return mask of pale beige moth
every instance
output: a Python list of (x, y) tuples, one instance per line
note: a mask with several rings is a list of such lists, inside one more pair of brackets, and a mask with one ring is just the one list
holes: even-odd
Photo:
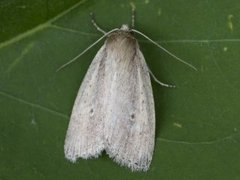
[[(108, 32), (104, 31), (98, 27), (94, 20), (92, 21), (99, 31), (105, 33), (102, 37), (78, 56), (63, 66), (61, 68), (74, 61), (86, 51), (105, 37), (107, 37), (104, 44), (97, 53), (92, 62), (88, 70), (82, 83), (75, 101), (70, 120), (66, 136), (64, 148), (65, 157), (74, 163), (79, 158), (87, 159), (98, 157), (104, 151), (115, 161), (120, 165), (128, 167), (133, 171), (147, 171), (151, 163), (154, 149), (155, 137), (155, 110), (150, 75), (153, 75), (147, 65), (136, 38), (134, 37), (134, 33), (140, 34), (165, 51), (181, 61), (183, 61), (140, 32), (134, 29), (134, 15), (132, 18), (132, 29), (126, 25), (122, 25), (120, 29), (116, 28)], [(164, 86), (171, 86), (160, 82), (153, 76), (154, 80)]]

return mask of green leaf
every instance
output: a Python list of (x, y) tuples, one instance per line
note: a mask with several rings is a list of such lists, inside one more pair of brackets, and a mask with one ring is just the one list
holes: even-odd
[[(171, 1), (162, 0), (114, 1), (101, 0), (83, 1), (72, 0), (68, 1), (25, 1), (0, 1), (0, 135), (0, 179), (153, 179), (164, 179), (179, 180), (192, 179), (196, 180), (209, 179), (239, 179), (240, 155), (240, 103), (240, 80), (240, 54), (240, 24), (238, 23), (240, 15), (240, 2), (236, 0), (210, 0), (197, 1), (193, 0)], [(143, 37), (137, 36), (148, 65), (157, 78), (163, 82), (176, 85), (173, 89), (159, 86), (156, 82), (152, 81), (155, 100), (156, 118), (156, 145), (152, 163), (149, 172), (132, 173), (129, 169), (119, 166), (104, 154), (99, 159), (85, 160), (79, 159), (75, 165), (64, 159), (63, 145), (71, 111), (78, 89), (91, 61), (103, 42), (94, 47), (77, 61), (61, 71), (55, 72), (59, 67), (77, 55), (102, 36), (91, 24), (89, 13), (95, 12), (97, 21), (103, 29), (107, 31), (120, 26), (131, 21), (131, 2), (136, 6), (136, 28), (152, 38), (174, 54), (197, 67), (198, 71), (195, 71), (176, 60), (147, 41)]]

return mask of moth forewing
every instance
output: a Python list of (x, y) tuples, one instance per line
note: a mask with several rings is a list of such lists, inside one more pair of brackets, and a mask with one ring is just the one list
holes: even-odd
[(106, 144), (105, 150), (117, 163), (130, 167), (133, 171), (140, 170), (147, 170), (150, 164), (154, 147), (155, 125), (155, 119), (154, 104), (150, 79), (147, 66), (143, 56), (139, 48), (137, 41), (130, 33), (122, 32), (121, 31), (109, 37), (110, 41), (107, 40), (106, 47), (107, 57), (106, 64), (112, 64), (107, 66), (108, 70), (106, 72), (109, 84), (107, 93), (108, 95), (106, 103), (106, 119), (104, 127), (104, 131)]
[(75, 101), (71, 116), (69, 125), (66, 136), (64, 149), (65, 151), (65, 157), (71, 161), (75, 161), (79, 157), (85, 158), (85, 159), (98, 156), (104, 148), (103, 129), (103, 123), (104, 109), (102, 111), (105, 94), (104, 77), (103, 70), (102, 70), (105, 59), (102, 57), (105, 57), (106, 51), (105, 45), (103, 45), (93, 60), (89, 68), (87, 73), (84, 78)]

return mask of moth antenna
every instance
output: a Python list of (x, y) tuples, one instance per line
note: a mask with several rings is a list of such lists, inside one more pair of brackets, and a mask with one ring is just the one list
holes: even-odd
[(164, 83), (157, 79), (148, 66), (149, 75), (150, 74), (151, 75), (155, 82), (156, 82), (162, 86), (171, 88), (175, 88), (177, 86), (173, 85), (172, 85)]
[(139, 31), (134, 29), (132, 29), (132, 31), (141, 35), (148, 40), (161, 49), (168, 54), (184, 64), (190, 67), (196, 71), (197, 71), (197, 68), (192, 65), (189, 63), (183, 60), (172, 53), (166, 49), (156, 42), (151, 39), (147, 36)]
[(96, 24), (94, 13), (91, 12), (90, 14), (91, 18), (91, 21), (95, 28), (99, 31), (104, 34), (106, 34), (106, 32), (102, 29), (101, 29), (97, 23)]
[(111, 30), (103, 35), (103, 36), (96, 41), (88, 47), (78, 55), (72, 59), (68, 62), (59, 67), (56, 71), (57, 72), (62, 69), (64, 68), (75, 61), (81, 56), (94, 46), (98, 43), (104, 38), (113, 32), (117, 31), (118, 30), (120, 29), (116, 28), (112, 30)]

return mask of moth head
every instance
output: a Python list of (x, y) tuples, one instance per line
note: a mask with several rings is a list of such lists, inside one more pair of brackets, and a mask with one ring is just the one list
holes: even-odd
[(120, 29), (124, 31), (130, 31), (130, 29), (128, 25), (127, 24), (123, 24)]

